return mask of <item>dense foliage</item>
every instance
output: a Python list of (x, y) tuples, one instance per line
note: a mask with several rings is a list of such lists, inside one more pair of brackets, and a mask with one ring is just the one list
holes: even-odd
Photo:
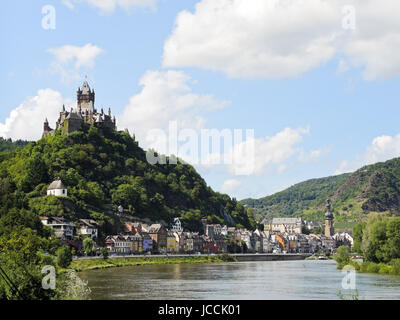
[(400, 259), (400, 218), (387, 218), (387, 216), (382, 214), (371, 214), (368, 219), (367, 223), (358, 224), (355, 228), (355, 231), (357, 235), (356, 242), (356, 248), (359, 253), (363, 254), (366, 260), (371, 262), (380, 263), (380, 262), (387, 263), (395, 259)]
[(390, 217), (386, 214), (378, 213), (371, 213), (368, 217), (368, 221), (356, 224), (353, 229), (354, 241), (353, 250), (364, 257), (364, 262), (351, 260), (349, 248), (339, 247), (335, 259), (338, 263), (338, 268), (340, 269), (349, 264), (357, 270), (361, 272), (388, 274), (396, 275), (400, 275), (400, 218), (396, 217)]
[(13, 151), (17, 149), (22, 148), (28, 144), (29, 142), (21, 140), (12, 141), (12, 139), (5, 139), (1, 137), (0, 138), (0, 152), (9, 151)]
[[(0, 162), (0, 212), (4, 213), (13, 208), (26, 209), (40, 215), (53, 216), (64, 216), (71, 219), (90, 217), (99, 221), (104, 233), (112, 230), (114, 223), (107, 213), (114, 211), (120, 205), (124, 206), (126, 214), (141, 218), (148, 218), (153, 221), (164, 221), (168, 223), (175, 217), (181, 217), (185, 228), (196, 231), (201, 229), (201, 218), (207, 218), (210, 222), (231, 224), (252, 228), (254, 223), (249, 217), (242, 204), (226, 195), (214, 192), (205, 182), (191, 165), (182, 163), (150, 165), (146, 160), (146, 154), (127, 132), (106, 131), (100, 134), (97, 128), (91, 127), (66, 136), (60, 134), (31, 143), (23, 149), (7, 157)], [(47, 186), (59, 176), (68, 189), (68, 198), (45, 197)], [(232, 216), (234, 224), (227, 221), (226, 216)]]

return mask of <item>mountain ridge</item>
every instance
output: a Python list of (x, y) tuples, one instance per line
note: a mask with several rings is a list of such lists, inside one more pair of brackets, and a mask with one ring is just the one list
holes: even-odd
[(286, 189), (271, 195), (257, 199), (248, 198), (241, 200), (242, 204), (253, 208), (259, 218), (268, 217), (286, 216), (301, 217), (308, 220), (323, 221), (324, 203), (327, 198), (331, 199), (336, 222), (349, 227), (354, 222), (364, 220), (369, 212), (386, 212), (391, 215), (400, 215), (400, 158), (394, 158), (387, 161), (364, 166), (356, 171), (333, 176), (311, 179), (298, 183)]

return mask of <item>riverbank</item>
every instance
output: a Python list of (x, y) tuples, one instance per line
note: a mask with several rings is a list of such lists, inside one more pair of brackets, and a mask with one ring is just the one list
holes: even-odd
[[(365, 261), (364, 262), (358, 261), (353, 261), (353, 260), (346, 264), (346, 265), (350, 265), (354, 267), (356, 271), (363, 273), (374, 273), (379, 274), (396, 275), (400, 276), (400, 259), (396, 259), (391, 261), (391, 262), (387, 264), (383, 263), (377, 263)], [(337, 268), (342, 270), (344, 266), (342, 262), (342, 264), (338, 264)]]
[(138, 266), (156, 264), (180, 264), (184, 263), (188, 264), (207, 263), (236, 262), (238, 260), (234, 257), (229, 255), (217, 255), (213, 256), (195, 256), (181, 257), (183, 256), (176, 257), (172, 256), (160, 257), (146, 257), (124, 258), (109, 258), (105, 260), (103, 259), (81, 260), (74, 260), (71, 264), (71, 268), (78, 272), (83, 271), (118, 267), (133, 266)]

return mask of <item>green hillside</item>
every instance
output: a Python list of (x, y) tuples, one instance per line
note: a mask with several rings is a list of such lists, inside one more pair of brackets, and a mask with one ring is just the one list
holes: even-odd
[(13, 139), (5, 139), (1, 137), (0, 138), (0, 152), (8, 151), (12, 151), (18, 148), (22, 148), (28, 144), (30, 142), (20, 140), (14, 141), (11, 140)]
[[(174, 165), (150, 165), (146, 160), (146, 154), (128, 133), (111, 130), (101, 133), (94, 127), (86, 127), (67, 136), (58, 134), (28, 144), (23, 150), (0, 153), (0, 215), (4, 215), (11, 210), (27, 210), (38, 216), (64, 216), (73, 220), (80, 218), (94, 218), (101, 224), (101, 235), (119, 231), (123, 221), (114, 214), (119, 204), (125, 208), (125, 218), (131, 216), (170, 223), (173, 217), (180, 217), (185, 228), (191, 230), (201, 230), (201, 218), (206, 218), (211, 222), (252, 228), (253, 219), (248, 217), (243, 205), (228, 196), (213, 191), (191, 165), (181, 163)], [(49, 184), (59, 176), (68, 189), (68, 198), (62, 199), (46, 195), (46, 190)]]
[(240, 203), (253, 207), (258, 215), (264, 217), (292, 216), (301, 217), (308, 220), (317, 220), (322, 221), (325, 208), (325, 202), (327, 198), (331, 198), (337, 228), (349, 228), (357, 221), (364, 220), (366, 215), (371, 212), (387, 212), (393, 215), (400, 215), (400, 157), (388, 161), (363, 167), (355, 172), (341, 175), (309, 180), (295, 185), (281, 192), (259, 199), (244, 199)]

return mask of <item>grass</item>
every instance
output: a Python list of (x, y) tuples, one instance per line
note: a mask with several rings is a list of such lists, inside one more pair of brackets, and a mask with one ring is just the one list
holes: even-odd
[(106, 260), (102, 259), (86, 260), (74, 260), (71, 264), (71, 268), (78, 272), (82, 271), (100, 269), (116, 267), (133, 266), (138, 266), (156, 264), (162, 264), (201, 263), (236, 262), (236, 258), (226, 254), (225, 255), (190, 257), (157, 257), (123, 258), (109, 258)]

